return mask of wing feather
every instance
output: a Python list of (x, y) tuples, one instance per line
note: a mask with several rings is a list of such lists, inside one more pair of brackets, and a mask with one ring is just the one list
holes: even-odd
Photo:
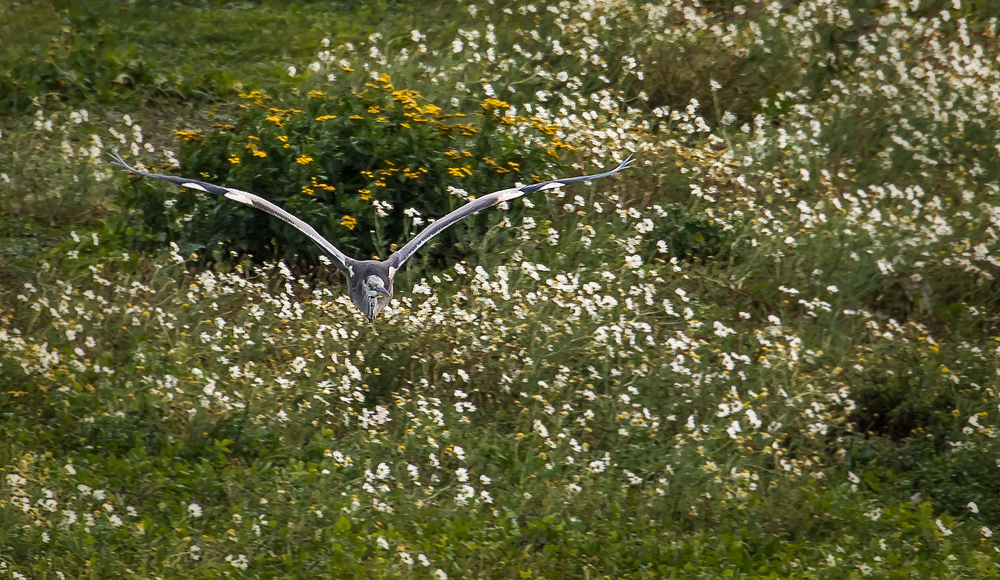
[(291, 225), (300, 231), (321, 247), (323, 251), (331, 257), (338, 268), (347, 274), (354, 259), (348, 257), (321, 235), (309, 224), (278, 206), (255, 194), (241, 190), (212, 184), (196, 180), (185, 178), (141, 171), (131, 166), (123, 160), (116, 150), (110, 154), (114, 164), (133, 173), (220, 196), (249, 206), (265, 212)]
[(633, 161), (633, 156), (629, 155), (619, 166), (612, 170), (597, 174), (552, 180), (510, 189), (497, 191), (471, 201), (430, 224), (410, 241), (390, 257), (388, 261), (393, 267), (398, 268), (424, 245), (437, 235), (455, 223), (469, 216), (499, 204), (537, 191), (585, 181), (600, 179), (614, 175), (629, 167)]

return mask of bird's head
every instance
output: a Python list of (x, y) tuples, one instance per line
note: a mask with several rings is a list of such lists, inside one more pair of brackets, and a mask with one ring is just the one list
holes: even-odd
[(369, 323), (373, 322), (381, 310), (387, 306), (392, 296), (391, 289), (391, 285), (387, 281), (376, 275), (369, 275), (363, 282), (362, 287), (364, 308), (363, 306), (362, 311)]

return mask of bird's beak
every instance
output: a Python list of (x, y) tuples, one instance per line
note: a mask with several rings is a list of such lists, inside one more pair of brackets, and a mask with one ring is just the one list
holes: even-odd
[(375, 291), (383, 294), (387, 296), (391, 297), (390, 293), (385, 287), (381, 285), (377, 285), (374, 289)]

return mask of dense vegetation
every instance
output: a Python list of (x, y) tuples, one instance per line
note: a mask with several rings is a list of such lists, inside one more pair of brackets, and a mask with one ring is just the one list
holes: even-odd
[[(0, 5), (0, 276), (0, 576), (15, 578), (493, 578), (662, 578), (986, 577), (1000, 573), (1000, 317), (1000, 145), (1000, 45), (989, 3), (966, 0), (638, 3), (583, 0), (531, 4), (444, 2), (434, 11), (394, 3), (104, 2), (12, 2)], [(385, 256), (429, 220), (491, 189), (611, 166), (633, 151), (640, 163), (616, 178), (538, 195), (464, 223), (423, 251), (397, 278), (395, 300), (373, 327), (347, 301), (342, 280), (293, 229), (235, 204), (114, 171), (105, 154), (115, 148), (144, 167), (248, 188), (297, 212), (356, 257)]]

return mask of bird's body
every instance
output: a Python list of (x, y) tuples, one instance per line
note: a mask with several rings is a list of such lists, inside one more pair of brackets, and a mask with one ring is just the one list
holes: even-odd
[(379, 313), (391, 300), (395, 275), (401, 266), (418, 250), (431, 239), (453, 224), (482, 210), (536, 191), (558, 187), (563, 185), (607, 177), (628, 168), (632, 161), (631, 155), (614, 170), (598, 174), (559, 179), (493, 192), (471, 201), (430, 224), (400, 249), (385, 260), (356, 260), (345, 255), (307, 223), (263, 198), (249, 192), (190, 179), (141, 171), (127, 164), (115, 151), (112, 155), (115, 164), (134, 173), (220, 196), (264, 211), (288, 223), (312, 239), (347, 277), (349, 297), (371, 324)]
[(389, 302), (393, 294), (393, 284), (396, 270), (384, 261), (367, 260), (355, 262), (350, 266), (354, 274), (348, 276), (349, 292), (352, 301), (371, 323), (377, 315)]

